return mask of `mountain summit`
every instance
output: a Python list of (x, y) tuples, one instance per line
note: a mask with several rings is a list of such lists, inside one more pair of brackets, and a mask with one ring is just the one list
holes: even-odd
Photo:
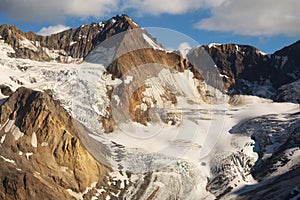
[(94, 22), (89, 25), (85, 24), (75, 29), (71, 29), (55, 34), (48, 36), (41, 36), (31, 32), (25, 33), (21, 31), (15, 26), (3, 25), (0, 26), (0, 31), (1, 39), (12, 46), (15, 52), (10, 55), (11, 57), (26, 58), (42, 61), (49, 61), (54, 60), (62, 62), (76, 62), (80, 61), (89, 54), (90, 51), (97, 45), (109, 37), (122, 32), (136, 28), (139, 26), (130, 18), (127, 15), (123, 14), (102, 22)]
[(155, 38), (126, 15), (121, 15), (99, 23), (85, 24), (79, 27), (48, 36), (40, 36), (31, 32), (24, 33), (13, 26), (0, 25), (0, 199), (74, 199), (78, 200), (115, 199), (196, 199), (271, 199), (275, 197), (281, 199), (299, 199), (300, 133), (299, 108), (300, 96), (299, 41), (272, 54), (268, 55), (249, 45), (231, 44), (213, 44), (196, 47), (184, 53), (165, 49)]
[[(294, 89), (299, 88), (298, 80), (300, 79), (299, 60), (300, 47), (299, 45), (300, 41), (298, 41), (270, 55), (265, 54), (254, 47), (246, 45), (228, 44), (224, 44), (204, 45), (203, 48), (207, 51), (218, 67), (223, 78), (225, 86), (230, 94), (245, 94), (258, 96), (272, 99), (276, 101), (284, 101), (299, 102), (299, 98), (287, 91), (288, 85), (293, 85)], [(295, 91), (298, 95), (300, 93)]]

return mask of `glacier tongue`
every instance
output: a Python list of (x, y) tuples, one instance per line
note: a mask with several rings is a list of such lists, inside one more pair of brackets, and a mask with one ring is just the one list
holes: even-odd
[[(95, 140), (88, 149), (94, 148), (99, 142), (107, 147), (107, 156), (114, 171), (111, 175), (116, 181), (120, 180), (119, 190), (127, 190), (122, 197), (130, 199), (134, 198), (145, 199), (149, 198), (164, 199), (174, 198), (185, 199), (213, 199), (214, 197), (227, 198), (228, 193), (233, 194), (248, 184), (256, 184), (251, 171), (254, 165), (257, 171), (262, 166), (270, 166), (275, 170), (270, 173), (256, 171), (255, 178), (259, 179), (265, 177), (280, 175), (299, 164), (299, 147), (292, 146), (291, 138), (296, 140), (299, 132), (299, 114), (291, 114), (299, 111), (299, 105), (290, 103), (276, 103), (256, 97), (244, 96), (235, 96), (227, 104), (227, 98), (218, 93), (220, 99), (225, 98), (223, 104), (211, 104), (200, 101), (192, 74), (188, 70), (171, 74), (164, 69), (155, 80), (149, 78), (146, 83), (149, 87), (144, 91), (145, 102), (151, 98), (161, 100), (154, 95), (158, 92), (164, 93), (162, 85), (156, 83), (158, 79), (164, 83), (172, 83), (173, 89), (179, 93), (177, 103), (168, 107), (168, 111), (181, 114), (176, 125), (161, 122), (144, 125), (134, 122), (120, 124), (124, 126), (108, 134), (104, 134), (100, 118), (109, 116), (108, 108), (111, 100), (107, 94), (110, 89), (120, 84), (133, 83), (135, 78), (129, 79), (114, 79), (106, 73), (104, 65), (85, 62), (78, 64), (64, 64), (52, 62), (42, 62), (20, 59), (12, 59), (4, 55), (0, 60), (1, 77), (0, 82), (15, 89), (21, 85), (38, 90), (45, 90), (61, 103), (71, 114), (75, 118), (87, 127), (91, 132), (89, 139)], [(4, 52), (13, 51), (9, 46), (1, 43), (0, 47)], [(286, 160), (283, 162), (277, 159), (276, 155), (285, 155)], [(164, 107), (164, 101), (157, 101), (156, 107)], [(100, 160), (99, 153), (93, 155)], [(268, 162), (258, 165), (260, 160)], [(96, 63), (106, 62), (101, 60)]]

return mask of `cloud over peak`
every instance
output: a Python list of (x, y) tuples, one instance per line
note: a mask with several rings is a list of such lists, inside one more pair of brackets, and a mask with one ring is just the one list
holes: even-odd
[(213, 31), (226, 32), (243, 35), (258, 36), (266, 36), (283, 34), (289, 36), (300, 36), (300, 16), (299, 12), (300, 4), (300, 0), (287, 0), (283, 1), (277, 0), (253, 0), (251, 1), (243, 0), (152, 0), (91, 0), (87, 1), (83, 0), (54, 0), (50, 1), (46, 0), (2, 0), (0, 10), (0, 12), (5, 12), (12, 18), (23, 21), (27, 21), (60, 23), (64, 23), (70, 18), (76, 17), (84, 19), (90, 17), (94, 17), (98, 18), (128, 11), (141, 15), (145, 14), (152, 15), (170, 14), (175, 15), (184, 14), (196, 11), (210, 12), (211, 15), (207, 18), (199, 18), (198, 22), (195, 26), (199, 29)]
[(86, 18), (91, 16), (96, 17), (100, 17), (105, 15), (117, 9), (119, 0), (91, 0), (87, 1), (83, 0), (50, 0), (52, 1), (44, 0), (21, 0), (23, 1), (15, 0), (3, 0), (1, 3), (0, 12), (4, 12), (13, 18), (17, 20), (23, 21), (48, 22), (56, 22), (63, 21), (69, 17), (73, 17)]
[(225, 32), (230, 32), (241, 35), (260, 36), (266, 36), (283, 34), (289, 36), (300, 36), (300, 15), (299, 11), (300, 5), (300, 0), (288, 0), (284, 1), (276, 0), (263, 0), (265, 1), (257, 0), (248, 1), (234, 0), (226, 0), (221, 5), (211, 8), (211, 17), (201, 20), (197, 23), (196, 27), (200, 29), (207, 30)]
[(46, 36), (49, 35), (61, 32), (65, 30), (70, 29), (70, 27), (62, 25), (58, 24), (60, 25), (51, 26), (47, 27), (43, 27), (40, 31), (37, 32), (37, 34)]

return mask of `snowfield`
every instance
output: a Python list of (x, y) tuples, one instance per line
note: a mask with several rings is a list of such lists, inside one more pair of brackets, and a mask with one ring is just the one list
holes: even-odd
[[(23, 59), (13, 59), (7, 56), (7, 52), (13, 52), (12, 48), (0, 41), (0, 83), (8, 86), (15, 90), (21, 86), (45, 91), (60, 101), (61, 105), (76, 119), (83, 124), (91, 131), (90, 138), (106, 145), (112, 153), (109, 159), (114, 170), (111, 176), (116, 181), (121, 180), (120, 190), (127, 186), (125, 197), (130, 199), (141, 187), (144, 191), (142, 198), (146, 198), (156, 190), (156, 196), (160, 199), (167, 199), (171, 197), (183, 199), (213, 199), (229, 186), (231, 187), (232, 196), (228, 195), (226, 198), (234, 197), (233, 193), (245, 186), (257, 183), (250, 173), (251, 168), (259, 158), (258, 152), (255, 151), (256, 141), (241, 128), (239, 132), (232, 133), (232, 129), (239, 124), (247, 123), (249, 120), (268, 115), (278, 116), (283, 121), (289, 120), (285, 116), (300, 111), (300, 104), (286, 103), (275, 103), (269, 100), (251, 96), (222, 96), (223, 103), (215, 104), (210, 104), (199, 101), (195, 103), (190, 101), (199, 97), (191, 72), (187, 71), (181, 73), (171, 74), (167, 71), (162, 71), (156, 80), (148, 80), (149, 89), (144, 92), (145, 97), (152, 97), (162, 91), (161, 85), (154, 85), (160, 81), (172, 83), (174, 90), (179, 91), (178, 105), (168, 108), (170, 112), (180, 113), (179, 123), (175, 125), (167, 124), (160, 121), (145, 126), (135, 122), (118, 122), (115, 130), (109, 134), (104, 134), (102, 125), (98, 119), (109, 115), (107, 109), (111, 100), (107, 94), (107, 88), (116, 86), (120, 84), (130, 84), (135, 78), (130, 76), (123, 80), (119, 79), (112, 80), (111, 75), (105, 73), (105, 65), (108, 60), (103, 60), (103, 64), (93, 64), (86, 61), (79, 64), (72, 63), (66, 64), (51, 62), (40, 62)], [(286, 151), (291, 162), (283, 166), (279, 166), (273, 175), (281, 174), (289, 170), (283, 168), (299, 165), (300, 148), (293, 148)], [(267, 159), (279, 143), (274, 142), (266, 146), (263, 159)], [(90, 56), (91, 60), (97, 59), (97, 52), (107, 52), (107, 59), (111, 60), (111, 50), (96, 49)], [(250, 127), (254, 132), (262, 129), (259, 122)], [(71, 195), (79, 199), (84, 195), (68, 190)], [(226, 186), (216, 181), (221, 176), (225, 179)], [(33, 147), (37, 146), (36, 136), (30, 141)], [(157, 101), (156, 107), (160, 108), (164, 106), (164, 102)], [(145, 39), (152, 45), (153, 41), (145, 34)], [(8, 97), (1, 94), (0, 104)], [(147, 179), (149, 184), (144, 188), (143, 183)], [(270, 134), (272, 126), (264, 132)], [(125, 172), (129, 172), (133, 174), (129, 178)], [(112, 96), (116, 101), (121, 97)], [(1, 156), (7, 162), (13, 162)], [(153, 109), (154, 114), (160, 110)], [(152, 48), (158, 48), (154, 43)], [(92, 199), (98, 199), (97, 194)], [(146, 106), (141, 105), (144, 111)], [(215, 191), (218, 186), (220, 191)]]

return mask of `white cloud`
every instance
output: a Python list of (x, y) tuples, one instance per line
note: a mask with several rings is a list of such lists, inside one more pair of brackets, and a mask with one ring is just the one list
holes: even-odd
[(91, 0), (87, 1), (83, 0), (21, 0), (2, 0), (0, 8), (0, 12), (5, 12), (13, 18), (18, 20), (63, 23), (68, 19), (74, 17), (84, 18), (93, 17), (101, 17), (129, 11), (141, 15), (145, 13), (153, 15), (168, 14), (184, 14), (190, 12), (202, 10), (210, 11), (211, 16), (202, 20), (196, 25), (199, 29), (226, 32), (231, 32), (237, 34), (257, 36), (266, 36), (278, 34), (292, 35), (296, 36), (300, 35), (300, 11), (299, 13), (300, 4), (300, 0), (253, 0), (249, 1), (245, 0)]
[(119, 0), (88, 0), (90, 1), (83, 0), (64, 0), (64, 2), (66, 1), (65, 6), (63, 9), (64, 13), (67, 15), (83, 17), (88, 17), (92, 16), (97, 17), (103, 16), (107, 14), (116, 10), (117, 9), (120, 2)]
[(70, 27), (62, 25), (58, 24), (60, 25), (51, 26), (47, 27), (43, 27), (40, 31), (37, 32), (37, 34), (47, 36), (45, 35), (49, 35), (61, 32), (65, 30), (70, 29)]
[(186, 56), (191, 49), (192, 49), (189, 43), (187, 42), (183, 42), (181, 43), (180, 43), (177, 49), (179, 50), (184, 57), (186, 57)]
[(5, 0), (1, 2), (0, 12), (5, 12), (13, 18), (18, 20), (29, 21), (43, 21), (53, 22), (64, 21), (68, 17), (75, 17), (86, 18), (92, 16), (96, 17), (100, 17), (108, 14), (116, 9), (120, 0), (91, 0), (87, 1), (83, 0), (29, 0), (21, 0), (23, 1), (15, 0)]
[(226, 32), (231, 32), (236, 34), (256, 36), (266, 36), (280, 34), (284, 34), (290, 36), (300, 36), (300, 11), (299, 13), (300, 4), (300, 0), (287, 0), (283, 1), (279, 0), (263, 0), (265, 1), (257, 0), (246, 1), (238, 0), (227, 0), (218, 6), (212, 8), (210, 17), (202, 20), (196, 25), (197, 28), (207, 30)]
[(207, 8), (218, 5), (226, 0), (88, 0), (90, 1), (82, 0), (21, 0), (4, 0), (1, 3), (0, 11), (7, 13), (14, 19), (26, 21), (36, 21), (61, 22), (70, 17), (78, 17), (82, 18), (93, 17), (101, 17), (115, 13), (125, 12), (128, 10), (132, 10), (136, 13), (142, 14), (145, 13), (155, 15), (166, 13), (171, 14), (182, 14), (202, 8)]
[(173, 14), (182, 14), (187, 12), (190, 11), (198, 9), (203, 6), (203, 0), (142, 0), (144, 1), (138, 0), (128, 0), (124, 6), (126, 8), (132, 8), (136, 10), (137, 12), (142, 13), (146, 13), (150, 14), (157, 15), (164, 13)]

